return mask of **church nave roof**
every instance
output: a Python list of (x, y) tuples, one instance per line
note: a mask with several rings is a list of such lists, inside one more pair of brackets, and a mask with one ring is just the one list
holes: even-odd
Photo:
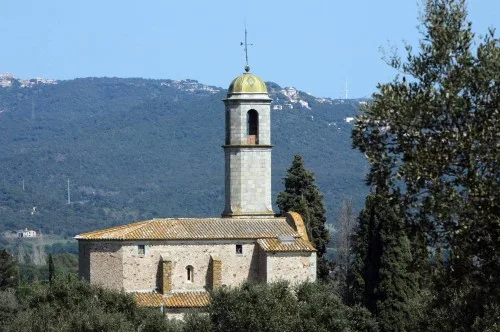
[(301, 234), (292, 226), (294, 222), (293, 215), (288, 223), (286, 217), (261, 219), (217, 218), (175, 218), (153, 219), (86, 233), (78, 235), (74, 239), (81, 240), (197, 240), (220, 239), (254, 239), (286, 237), (301, 237)]

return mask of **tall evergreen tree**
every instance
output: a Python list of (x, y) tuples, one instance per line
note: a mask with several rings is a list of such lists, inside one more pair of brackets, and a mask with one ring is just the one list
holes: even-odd
[(3, 249), (0, 249), (0, 291), (9, 288), (17, 288), (19, 281), (19, 269), (17, 264), (13, 256), (7, 251)]
[(303, 158), (299, 155), (295, 155), (292, 165), (288, 170), (286, 178), (284, 180), (285, 190), (278, 195), (277, 204), (282, 215), (289, 211), (294, 211), (299, 213), (303, 218), (313, 244), (318, 251), (318, 264), (317, 273), (318, 277), (323, 279), (328, 277), (331, 266), (325, 255), (330, 237), (329, 231), (326, 227), (326, 211), (323, 202), (323, 197), (314, 182), (315, 181), (314, 174), (305, 168)]
[(335, 261), (335, 278), (339, 283), (341, 287), (341, 291), (344, 297), (348, 296), (347, 281), (348, 274), (353, 262), (353, 234), (358, 228), (358, 222), (354, 210), (353, 201), (351, 197), (342, 199), (339, 211), (337, 224), (338, 230), (335, 237), (334, 246), (336, 254)]
[(410, 46), (406, 46), (407, 54), (406, 61), (396, 56), (388, 60), (401, 74), (391, 83), (379, 85), (379, 91), (357, 121), (353, 130), (353, 144), (368, 157), (371, 167), (367, 180), (372, 187), (386, 186), (403, 207), (407, 233), (412, 243), (412, 271), (429, 274), (425, 267), (426, 248), (431, 246), (435, 248), (444, 247), (449, 256), (447, 273), (442, 274), (447, 286), (436, 299), (446, 299), (439, 304), (448, 311), (450, 330), (469, 330), (487, 315), (492, 306), (499, 308), (500, 290), (498, 286), (498, 272), (500, 268), (500, 187), (500, 124), (499, 120), (500, 90), (500, 42), (492, 30), (477, 44), (468, 21), (465, 0), (427, 0), (422, 15), (420, 51), (415, 54)]
[(415, 292), (415, 281), (409, 268), (411, 263), (410, 244), (404, 228), (404, 221), (395, 200), (385, 195), (373, 194), (367, 197), (365, 209), (360, 213), (360, 226), (356, 235), (356, 255), (355, 264), (352, 270), (353, 276), (353, 293), (355, 297), (355, 301), (363, 304), (376, 316), (382, 331), (405, 331), (411, 315), (409, 303)]
[(49, 279), (49, 283), (52, 285), (53, 280), (55, 276), (55, 269), (53, 260), (52, 255), (53, 254), (49, 254), (48, 259), (48, 263)]

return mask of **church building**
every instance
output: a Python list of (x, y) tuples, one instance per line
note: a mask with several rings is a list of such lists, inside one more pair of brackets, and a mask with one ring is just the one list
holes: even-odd
[(264, 82), (246, 67), (244, 73), (233, 80), (229, 87), (225, 103), (225, 142), (223, 146), (225, 161), (225, 204), (221, 218), (169, 218), (153, 219), (77, 235), (79, 246), (79, 275), (92, 283), (106, 288), (133, 293), (138, 304), (142, 306), (159, 307), (171, 317), (208, 306), (210, 292), (220, 287), (237, 286), (246, 281), (267, 282), (286, 280), (292, 283), (316, 280), (316, 250), (309, 240), (304, 222), (298, 213), (290, 212), (282, 217), (276, 217), (272, 207), (271, 190), (271, 137), (270, 108), (271, 100)]

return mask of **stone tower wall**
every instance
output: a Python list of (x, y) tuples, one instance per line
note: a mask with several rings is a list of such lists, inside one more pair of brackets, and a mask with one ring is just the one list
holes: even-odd
[(257, 215), (266, 214), (273, 214), (271, 198), (271, 148), (254, 148), (241, 147), (237, 148), (225, 148), (226, 186), (226, 205), (225, 212), (230, 212), (234, 218), (240, 215), (247, 217), (252, 213)]
[[(271, 101), (267, 94), (244, 94), (230, 96), (225, 100), (226, 108), (226, 145), (224, 145), (225, 155), (225, 206), (222, 216), (235, 218), (242, 217), (273, 217), (274, 213), (272, 209), (271, 192), (271, 160), (270, 105)], [(247, 113), (251, 110), (258, 112), (258, 141), (255, 145), (247, 134)]]
[(236, 145), (247, 145), (247, 115), (248, 111), (253, 110), (257, 111), (259, 115), (259, 145), (271, 145), (270, 124), (270, 102), (252, 101), (231, 100), (226, 102), (226, 110), (229, 114), (225, 121), (229, 121), (229, 125), (225, 128), (229, 131), (229, 141), (225, 144)]

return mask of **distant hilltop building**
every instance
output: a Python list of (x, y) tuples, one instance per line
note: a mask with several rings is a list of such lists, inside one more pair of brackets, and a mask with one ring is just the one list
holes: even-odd
[(278, 104), (273, 107), (273, 110), (279, 110), (283, 109), (283, 107), (290, 109), (294, 108), (293, 104), (300, 104), (303, 108), (307, 108), (310, 109), (309, 103), (305, 101), (301, 99), (300, 100), (300, 95), (298, 90), (296, 88), (292, 87), (286, 87), (286, 88), (279, 90), (279, 93), (285, 96), (285, 100), (289, 101), (284, 103), (281, 107), (282, 108), (277, 108)]
[(75, 236), (79, 243), (79, 275), (93, 283), (109, 288), (133, 293), (138, 305), (163, 308), (169, 316), (178, 317), (189, 311), (205, 307), (209, 304), (210, 292), (220, 287), (236, 286), (248, 280), (255, 282), (271, 282), (283, 279), (292, 282), (314, 281), (316, 277), (316, 250), (309, 240), (304, 222), (298, 213), (292, 212), (283, 217), (276, 217), (272, 207), (271, 194), (271, 101), (265, 83), (246, 68), (246, 72), (234, 79), (229, 87), (225, 104), (225, 141), (223, 146), (225, 162), (225, 204), (221, 218), (174, 218), (154, 219), (82, 234)]
[(27, 80), (23, 79), (16, 79), (14, 75), (7, 73), (3, 74), (0, 74), (0, 87), (4, 88), (11, 87), (16, 80), (19, 83), (20, 87), (31, 87), (38, 84), (57, 84), (58, 82), (57, 80), (41, 78), (41, 77), (36, 78)]
[(28, 230), (26, 227), (24, 230), (18, 230), (16, 233), (18, 238), (35, 238), (37, 235), (36, 231), (32, 230)]
[(15, 79), (14, 75), (7, 73), (3, 73), (5, 74), (0, 74), (0, 87), (4, 87), (3, 88), (12, 86), (12, 83)]

